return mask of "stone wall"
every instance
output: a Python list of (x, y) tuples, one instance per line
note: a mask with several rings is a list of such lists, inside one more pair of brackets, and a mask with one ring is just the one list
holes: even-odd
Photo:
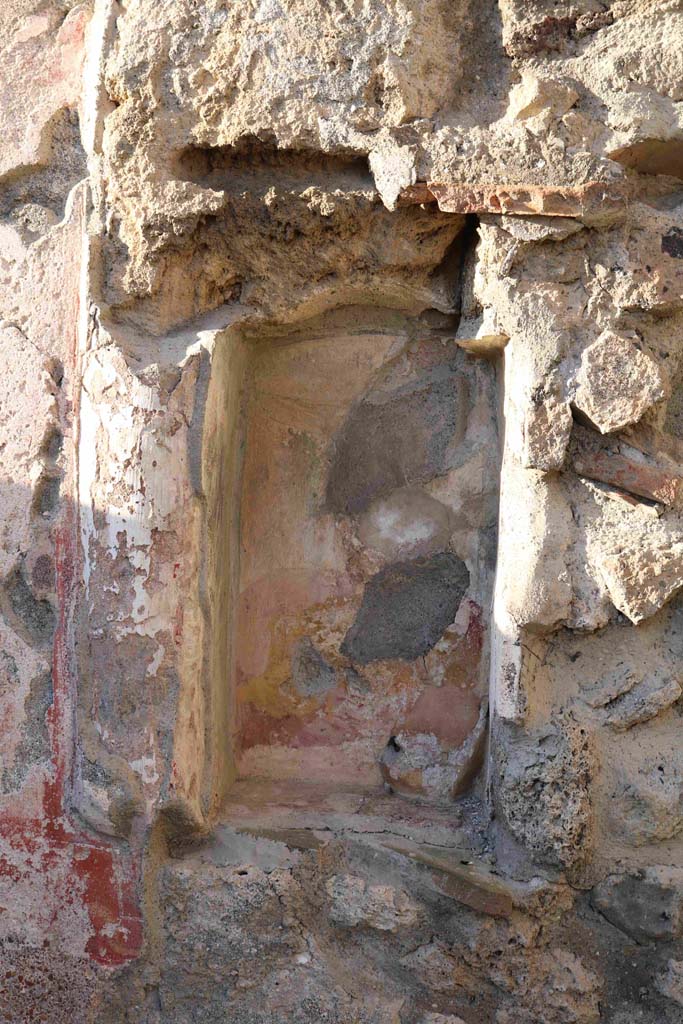
[(677, 0), (206, 0), (7, 0), (0, 12), (0, 240), (2, 540), (0, 544), (0, 1021), (297, 1024), (678, 1024), (683, 1018), (683, 416), (683, 5)]

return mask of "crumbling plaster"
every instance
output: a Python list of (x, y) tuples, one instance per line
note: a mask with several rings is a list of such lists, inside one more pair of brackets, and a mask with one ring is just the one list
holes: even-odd
[[(683, 126), (681, 122), (682, 5), (676, 0), (310, 2), (306, 0), (12, 2), (0, 13), (3, 152), (0, 162), (0, 334), (8, 360), (1, 388), (3, 513), (0, 612), (2, 970), (0, 1008), (6, 1020), (267, 1021), (355, 1020), (390, 1024), (623, 1024), (639, 1012), (646, 1024), (675, 1024), (682, 1014), (680, 872), (683, 867), (683, 751), (680, 743), (683, 436), (677, 418), (683, 349)], [(240, 605), (252, 566), (278, 561), (270, 549), (243, 554), (258, 495), (273, 508), (286, 546), (340, 574), (318, 601), (354, 598), (335, 626), (348, 664), (301, 646), (305, 687), (330, 691), (343, 666), (351, 710), (378, 641), (359, 640), (374, 589), (435, 567), (472, 587), (441, 647), (465, 652), (474, 595), (485, 626), (468, 735), (454, 752), (445, 784), (405, 797), (432, 749), (397, 732), (388, 753), (365, 743), (348, 773), (274, 746), (246, 758), (240, 744)], [(362, 444), (344, 419), (375, 389), (386, 400), (385, 356), (401, 385), (440, 350), (476, 393), (464, 458), (404, 486), (398, 507), (407, 518), (434, 515), (434, 549), (404, 550), (380, 534), (387, 509), (340, 499), (354, 454), (322, 512), (301, 489), (281, 511), (276, 474), (267, 486), (249, 444), (256, 382), (302, 380), (304, 357), (282, 369), (267, 346), (311, 344), (320, 338), (315, 397), (326, 411), (324, 445)], [(350, 336), (354, 371), (322, 350)], [(394, 683), (404, 670), (383, 660), (370, 688)], [(247, 637), (262, 654), (272, 637)], [(424, 670), (440, 672), (438, 649)]]

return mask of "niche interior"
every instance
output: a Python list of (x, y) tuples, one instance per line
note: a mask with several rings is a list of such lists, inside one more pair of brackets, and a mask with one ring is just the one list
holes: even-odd
[(480, 766), (484, 748), (488, 673), (488, 630), (495, 563), (499, 464), (497, 369), (494, 361), (472, 357), (459, 347), (447, 318), (410, 318), (390, 309), (356, 306), (336, 310), (289, 329), (224, 339), (213, 370), (208, 457), (211, 463), (210, 528), (212, 532), (213, 674), (218, 699), (213, 707), (213, 728), (224, 737), (229, 779), (385, 790), (439, 804), (449, 803), (468, 790)]

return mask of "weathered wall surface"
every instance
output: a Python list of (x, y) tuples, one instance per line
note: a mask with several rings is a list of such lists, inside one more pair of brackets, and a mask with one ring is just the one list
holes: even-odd
[(683, 415), (683, 5), (677, 0), (363, 0), (168, 0), (9, 0), (0, 12), (0, 271), (2, 535), (0, 557), (0, 1019), (8, 1021), (444, 1024), (675, 1024), (683, 1020)]

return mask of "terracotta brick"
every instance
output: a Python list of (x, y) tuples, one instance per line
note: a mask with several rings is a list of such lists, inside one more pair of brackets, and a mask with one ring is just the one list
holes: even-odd
[(627, 198), (626, 186), (599, 182), (589, 182), (581, 186), (557, 186), (486, 184), (427, 182), (408, 186), (401, 194), (400, 201), (402, 205), (436, 202), (443, 213), (474, 214), (492, 213), (565, 217), (579, 217), (602, 211), (618, 209)]
[(573, 442), (570, 457), (572, 467), (577, 474), (601, 482), (647, 499), (678, 508), (683, 507), (683, 476), (660, 464), (642, 461), (624, 451), (625, 446), (618, 441), (605, 444), (591, 430), (575, 425), (573, 433)]

